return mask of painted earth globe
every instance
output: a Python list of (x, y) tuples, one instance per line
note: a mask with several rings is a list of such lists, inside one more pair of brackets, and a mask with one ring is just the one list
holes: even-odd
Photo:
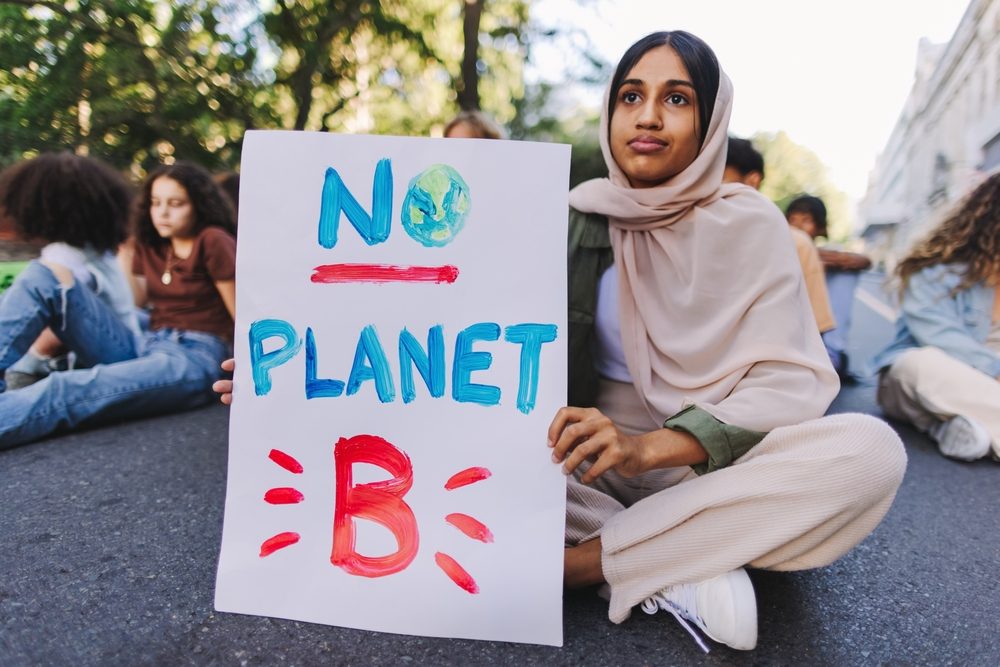
[(401, 214), (403, 227), (410, 236), (426, 247), (440, 247), (449, 244), (463, 228), (471, 206), (471, 200), (468, 185), (457, 171), (448, 165), (438, 164), (427, 168), (410, 181), (406, 197), (403, 203)]

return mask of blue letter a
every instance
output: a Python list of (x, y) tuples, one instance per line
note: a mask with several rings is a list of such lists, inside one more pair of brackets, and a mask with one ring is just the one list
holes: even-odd
[(331, 167), (326, 170), (322, 194), (318, 234), (318, 241), (321, 246), (328, 249), (336, 246), (338, 228), (341, 212), (343, 213), (369, 246), (384, 242), (389, 237), (392, 206), (393, 183), (390, 159), (382, 159), (377, 164), (373, 180), (372, 203), (371, 216), (366, 212), (347, 188), (337, 171)]

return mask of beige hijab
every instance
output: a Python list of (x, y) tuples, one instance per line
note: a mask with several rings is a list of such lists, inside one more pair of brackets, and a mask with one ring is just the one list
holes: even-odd
[(607, 103), (602, 116), (600, 140), (610, 178), (587, 181), (570, 192), (570, 205), (579, 211), (608, 216), (615, 262), (619, 273), (619, 304), (624, 355), (633, 381), (651, 416), (658, 422), (694, 403), (724, 422), (760, 432), (822, 416), (840, 387), (817, 330), (805, 286), (783, 216), (773, 204), (747, 185), (722, 185), (733, 87), (725, 73), (721, 73), (718, 94), (703, 146), (693, 164), (657, 188), (633, 189), (612, 157), (608, 141)]

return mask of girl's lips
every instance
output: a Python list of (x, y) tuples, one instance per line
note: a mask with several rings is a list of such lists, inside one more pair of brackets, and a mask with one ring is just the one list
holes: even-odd
[(641, 136), (633, 139), (628, 142), (629, 147), (636, 152), (641, 153), (651, 153), (663, 150), (666, 146), (665, 142), (656, 138), (647, 136)]

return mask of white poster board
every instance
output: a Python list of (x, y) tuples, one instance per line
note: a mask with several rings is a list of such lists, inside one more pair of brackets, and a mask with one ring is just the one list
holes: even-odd
[(566, 267), (568, 146), (522, 142), (333, 135), (326, 133), (255, 131), (246, 134), (242, 157), (237, 275), (236, 370), (230, 432), (227, 500), (216, 592), (216, 609), (396, 633), (561, 645), (565, 479), (546, 446), (547, 427), (566, 396)]

